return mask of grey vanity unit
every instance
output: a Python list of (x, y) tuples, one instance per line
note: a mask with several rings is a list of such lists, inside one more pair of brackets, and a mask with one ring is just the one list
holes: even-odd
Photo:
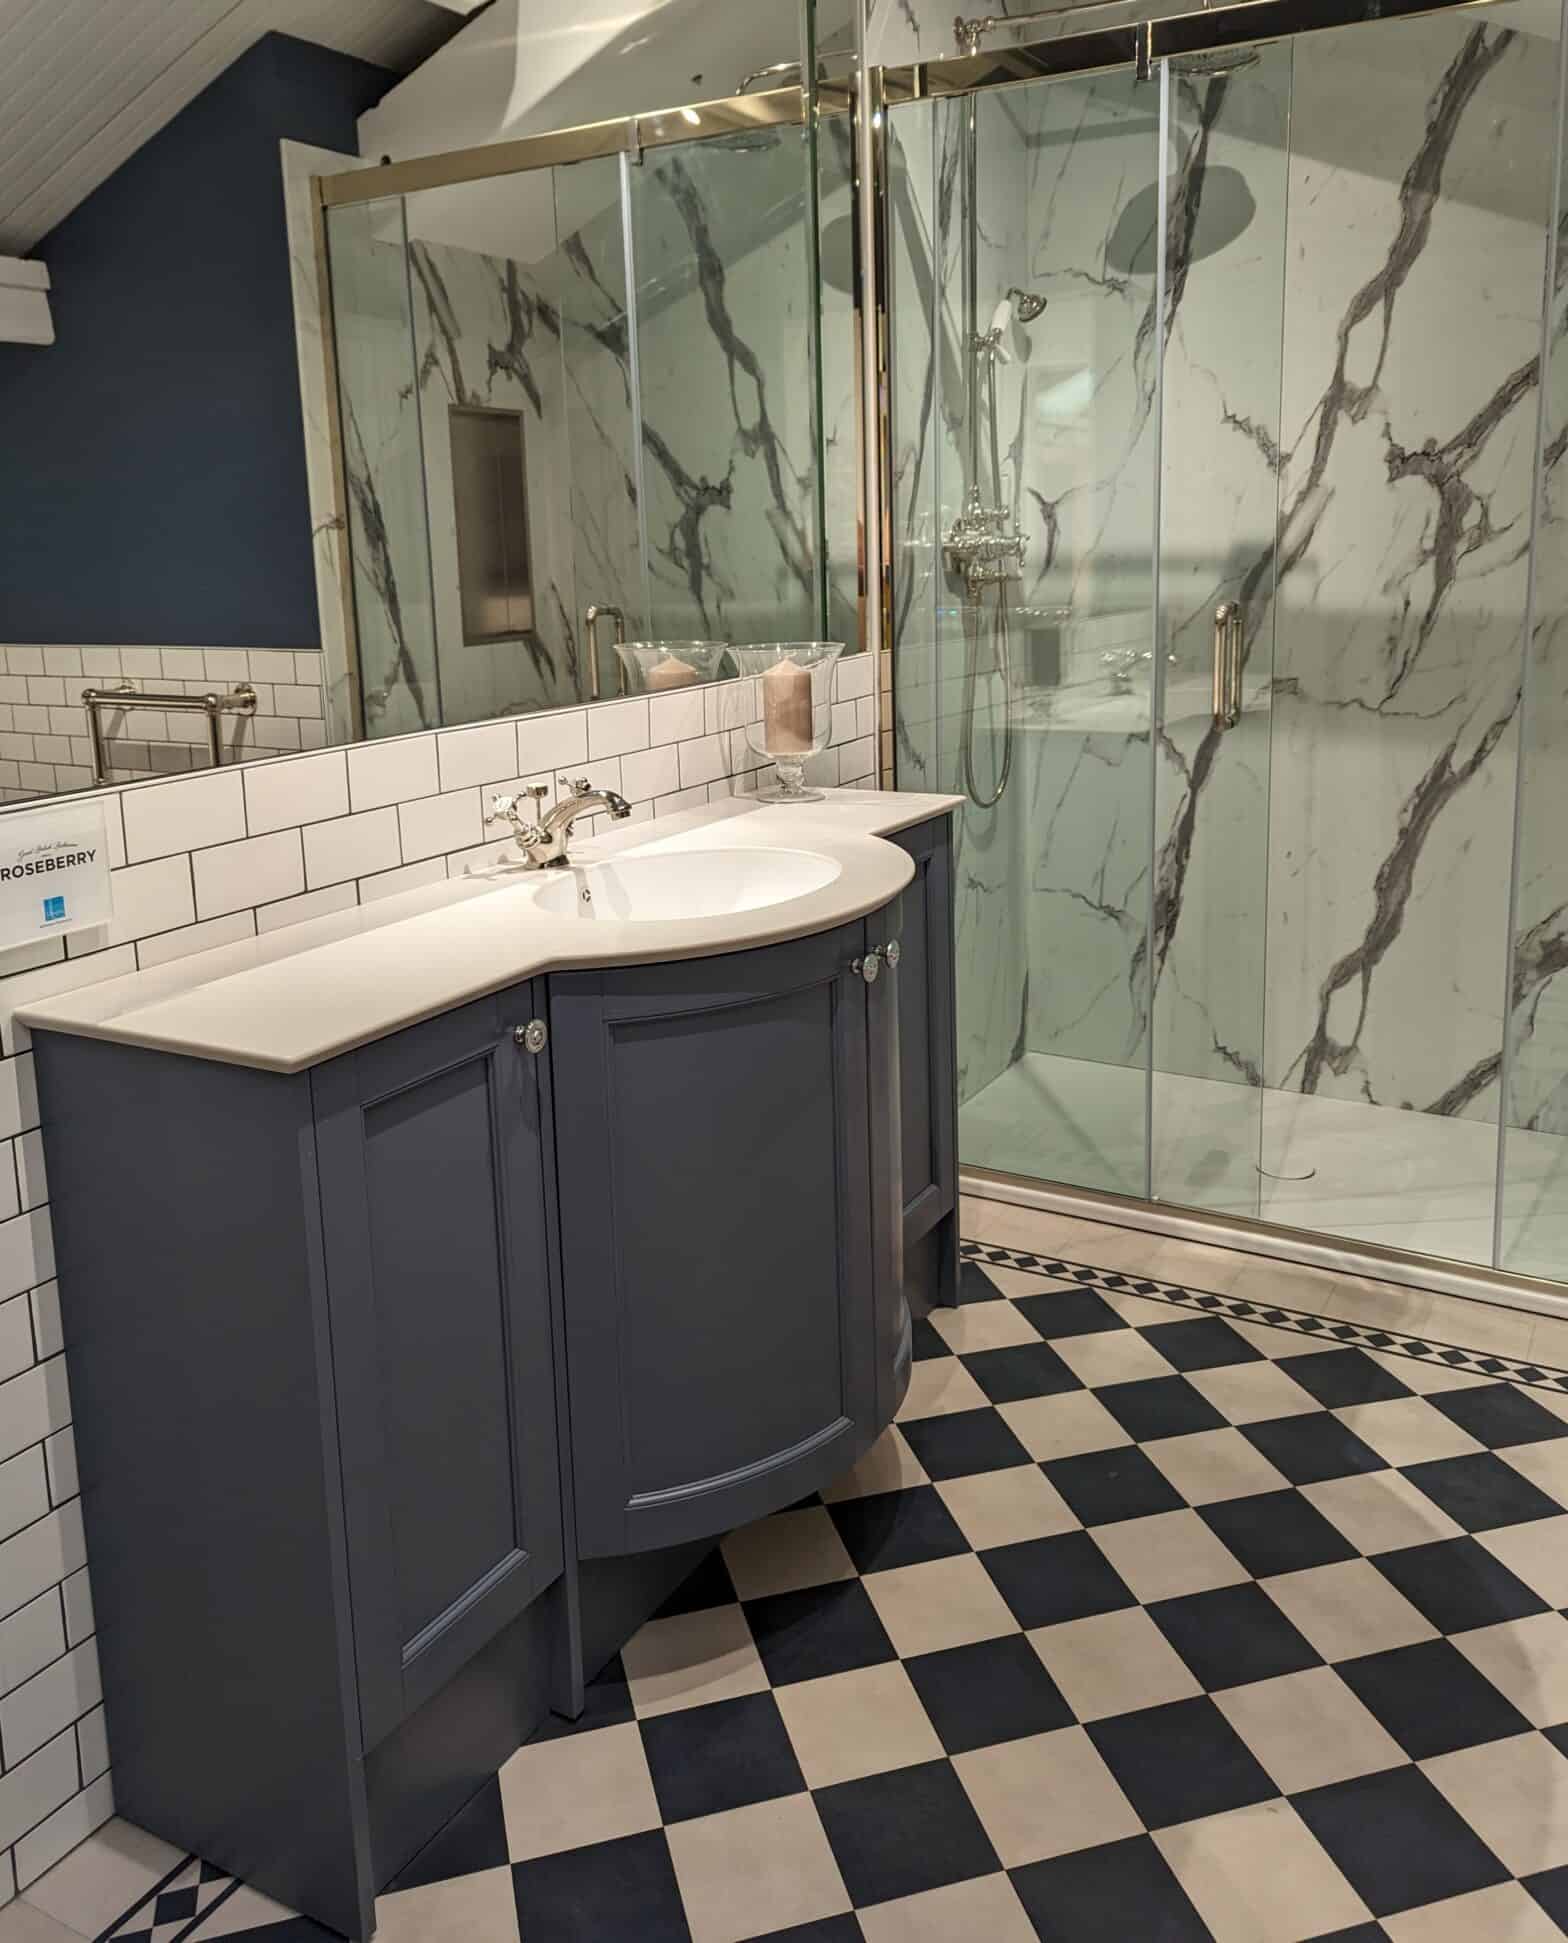
[(956, 1299), (952, 926), (948, 817), (893, 835), (917, 864), (913, 882), (887, 906), (829, 930), (730, 954), (542, 975), (291, 1073), (33, 1027), (118, 1810), (353, 1937), (371, 1933), (374, 1894), (545, 1718), (581, 1709), (583, 1685), (722, 1533), (817, 1490), (858, 1458), (892, 1417), (908, 1379), (910, 1308)]

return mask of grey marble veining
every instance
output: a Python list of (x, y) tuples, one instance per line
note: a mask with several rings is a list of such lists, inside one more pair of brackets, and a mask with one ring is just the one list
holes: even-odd
[[(1495, 1114), (1522, 650), (1526, 608), (1542, 289), (1556, 72), (1537, 41), (1506, 26), (1507, 9), (1492, 17), (1431, 20), (1303, 41), (1296, 53), (1292, 203), (1312, 232), (1333, 225), (1342, 247), (1317, 251), (1311, 277), (1292, 251), (1286, 298), (1284, 422), (1270, 844), (1268, 1070), (1279, 1085), (1440, 1113)], [(1382, 113), (1326, 159), (1346, 65), (1362, 50), (1379, 75)], [(1525, 159), (1503, 171), (1500, 148)]]
[(816, 633), (818, 537), (810, 315), (813, 301), (803, 219), (810, 190), (807, 149), (801, 131), (786, 127), (650, 153), (636, 174), (632, 196), (652, 632), (658, 638), (812, 638)]

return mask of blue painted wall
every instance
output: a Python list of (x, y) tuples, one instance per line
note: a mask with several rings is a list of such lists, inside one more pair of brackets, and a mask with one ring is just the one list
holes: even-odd
[(319, 643), (278, 141), (285, 138), (355, 153), (355, 120), (395, 79), (381, 69), (276, 33), (261, 40), (58, 226), (33, 252), (49, 265), (57, 340), (53, 347), (0, 346), (0, 642), (311, 647)]

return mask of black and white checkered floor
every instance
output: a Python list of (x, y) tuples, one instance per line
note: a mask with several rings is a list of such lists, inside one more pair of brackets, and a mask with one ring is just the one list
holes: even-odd
[[(377, 1909), (385, 1943), (731, 1943), (735, 1941), (1162, 1943), (1388, 1938), (1400, 1943), (1534, 1943), (1568, 1931), (1568, 1377), (1546, 1368), (998, 1247), (966, 1244), (965, 1305), (919, 1325), (912, 1391), (899, 1421), (851, 1475), (816, 1499), (731, 1536), (593, 1686), (582, 1721), (545, 1730), (416, 1860)], [(328, 1933), (181, 1857), (101, 1936), (166, 1942), (246, 1933), (281, 1943)]]

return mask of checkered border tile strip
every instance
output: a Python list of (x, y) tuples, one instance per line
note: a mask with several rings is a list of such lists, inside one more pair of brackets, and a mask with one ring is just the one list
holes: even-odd
[(181, 1943), (224, 1902), (242, 1886), (238, 1878), (192, 1854), (185, 1855), (129, 1909), (114, 1919), (96, 1938), (94, 1943)]
[(962, 1258), (983, 1265), (1019, 1270), (1046, 1278), (1166, 1302), (1172, 1306), (1270, 1326), (1303, 1335), (1423, 1361), (1505, 1382), (1568, 1394), (1568, 1371), (1383, 1329), (1246, 1299), (1161, 1282), (1126, 1271), (1110, 1270), (990, 1243), (965, 1240), (961, 1245)]

